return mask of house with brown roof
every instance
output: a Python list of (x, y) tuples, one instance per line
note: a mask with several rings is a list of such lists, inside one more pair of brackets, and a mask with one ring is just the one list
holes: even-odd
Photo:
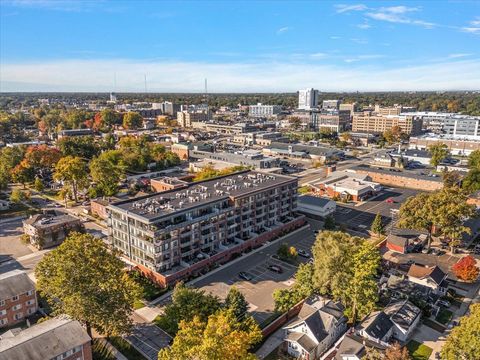
[(315, 297), (307, 300), (303, 305), (297, 319), (290, 324), (284, 327), (285, 332), (284, 343), (285, 349), (288, 354), (296, 358), (310, 360), (319, 358), (326, 350), (334, 344), (347, 329), (347, 320), (343, 313), (344, 309), (342, 305), (322, 298)]
[(437, 266), (431, 266), (416, 264), (412, 264), (408, 270), (407, 277), (409, 281), (427, 288), (429, 288), (436, 294), (445, 295), (447, 290), (447, 285), (445, 281), (448, 276)]

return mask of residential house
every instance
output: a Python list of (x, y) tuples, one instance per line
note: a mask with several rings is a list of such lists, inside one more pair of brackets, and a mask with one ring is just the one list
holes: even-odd
[(429, 288), (436, 294), (445, 294), (447, 290), (447, 285), (445, 281), (448, 276), (437, 266), (429, 266), (417, 264), (412, 264), (409, 269), (407, 276), (409, 281), (422, 286)]
[(23, 225), (24, 233), (30, 237), (31, 244), (41, 249), (52, 247), (61, 244), (71, 231), (82, 231), (84, 227), (79, 219), (70, 215), (51, 216), (42, 214), (37, 214), (23, 221)]
[(352, 334), (345, 335), (336, 352), (335, 360), (359, 360), (363, 359), (369, 349), (375, 349), (381, 352), (385, 351), (387, 347), (386, 346), (371, 340), (363, 338), (360, 336)]
[(334, 344), (347, 329), (347, 320), (343, 313), (343, 308), (341, 304), (320, 298), (315, 297), (307, 300), (302, 307), (296, 321), (284, 327), (285, 333), (285, 348), (288, 354), (297, 358), (309, 360), (317, 359), (330, 347)]
[(13, 270), (0, 275), (0, 328), (13, 325), (22, 321), (27, 317), (35, 313), (38, 309), (35, 286), (26, 273), (26, 272), (19, 270)]
[(412, 251), (418, 246), (420, 249), (426, 242), (427, 238), (425, 234), (418, 234), (417, 232), (405, 230), (399, 231), (399, 229), (393, 229), (391, 233), (387, 236), (386, 247), (391, 251), (400, 253), (404, 254)]
[(360, 324), (358, 330), (358, 334), (363, 337), (370, 340), (382, 344), (380, 345), (388, 346), (390, 340), (393, 334), (394, 326), (393, 322), (390, 320), (389, 316), (382, 311), (375, 311), (366, 317), (364, 321)]
[(79, 322), (67, 318), (57, 317), (40, 323), (21, 331), (10, 331), (0, 336), (0, 360), (92, 360), (91, 339)]
[(421, 318), (421, 310), (406, 299), (403, 300), (395, 301), (388, 304), (383, 311), (391, 320), (394, 326), (392, 336), (397, 340), (404, 343), (410, 336), (417, 326)]

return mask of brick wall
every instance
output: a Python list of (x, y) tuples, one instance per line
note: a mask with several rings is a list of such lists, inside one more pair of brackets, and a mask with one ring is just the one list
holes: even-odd
[[(0, 306), (0, 313), (7, 312), (3, 315), (0, 315), (0, 320), (7, 320), (7, 324), (0, 324), (0, 328), (13, 325), (22, 321), (27, 317), (31, 315), (37, 311), (36, 293), (34, 288), (30, 289), (34, 292), (30, 295), (27, 295), (27, 293), (19, 294), (17, 301), (12, 298), (4, 300), (4, 305)], [(21, 315), (20, 319), (15, 319), (15, 315)], [(16, 306), (22, 306), (15, 310)], [(34, 303), (28, 305), (29, 301)]]

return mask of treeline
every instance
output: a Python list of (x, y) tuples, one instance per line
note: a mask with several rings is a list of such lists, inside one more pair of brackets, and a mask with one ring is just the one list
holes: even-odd
[[(320, 102), (327, 99), (338, 99), (348, 103), (355, 102), (361, 107), (376, 104), (387, 106), (398, 104), (415, 107), (420, 111), (441, 111), (460, 112), (473, 115), (480, 115), (480, 92), (459, 92), (360, 92), (352, 93), (322, 92), (319, 97)], [(109, 93), (5, 93), (0, 96), (0, 109), (10, 109), (27, 108), (38, 105), (38, 99), (47, 98), (56, 102), (63, 102), (67, 104), (77, 104), (87, 101), (94, 101), (100, 104), (105, 103), (109, 98)], [(297, 93), (226, 93), (224, 94), (208, 94), (208, 104), (214, 108), (222, 106), (249, 105), (259, 103), (281, 105), (287, 107), (297, 107)], [(200, 93), (118, 93), (117, 98), (120, 103), (141, 102), (155, 102), (170, 101), (181, 104), (194, 104), (205, 103), (207, 100), (204, 94)]]

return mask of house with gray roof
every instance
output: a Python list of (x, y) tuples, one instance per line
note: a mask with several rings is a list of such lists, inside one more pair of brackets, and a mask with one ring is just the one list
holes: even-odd
[(339, 303), (335, 303), (332, 301), (317, 297), (314, 297), (307, 300), (302, 307), (297, 319), (290, 324), (284, 327), (285, 333), (284, 339), (286, 352), (290, 355), (300, 359), (314, 359), (318, 358), (344, 334), (347, 328), (347, 320), (343, 313), (344, 307)]
[(57, 317), (43, 322), (21, 331), (10, 331), (0, 336), (0, 360), (92, 360), (91, 339), (79, 322), (65, 317)]

